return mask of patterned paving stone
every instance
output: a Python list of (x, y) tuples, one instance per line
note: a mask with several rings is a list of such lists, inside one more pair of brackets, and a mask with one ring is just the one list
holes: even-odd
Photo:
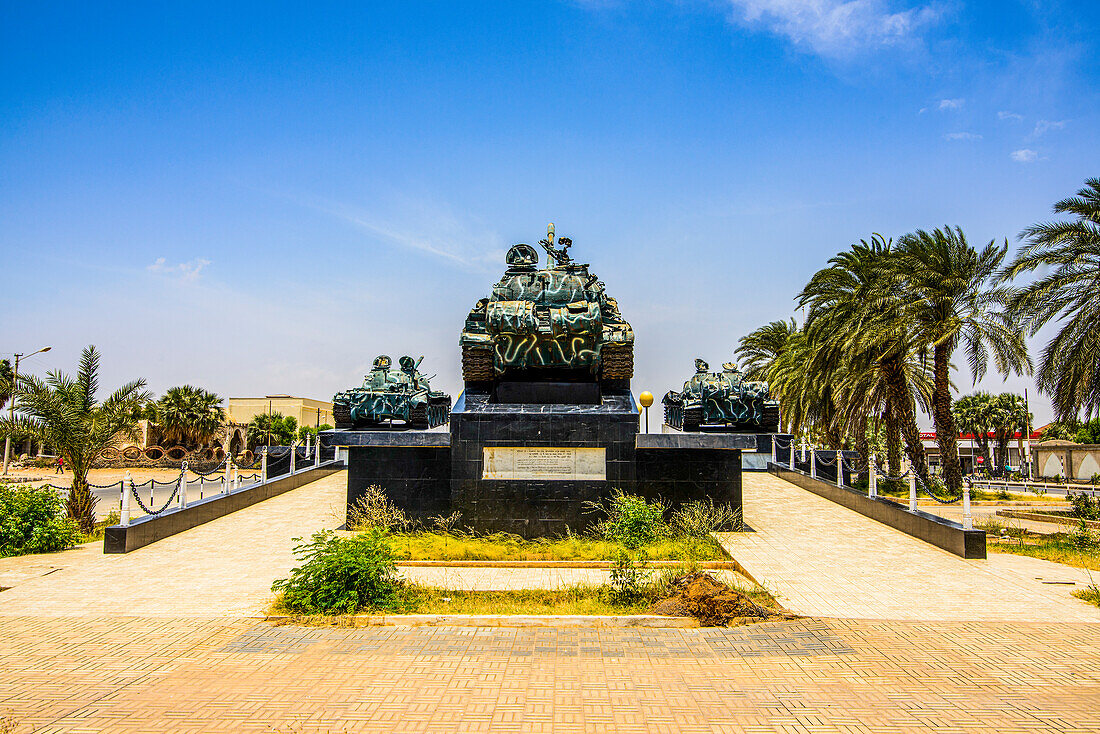
[(800, 619), (731, 629), (630, 630), (614, 629), (302, 628), (245, 620), (8, 617), (0, 631), (0, 711), (10, 710), (25, 731), (150, 732), (154, 731), (327, 732), (361, 731), (826, 732), (1060, 732), (1100, 730), (1100, 626), (953, 622), (922, 623)]

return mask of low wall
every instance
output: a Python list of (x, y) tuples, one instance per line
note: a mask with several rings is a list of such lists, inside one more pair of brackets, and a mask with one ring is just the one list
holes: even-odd
[(104, 544), (104, 553), (118, 554), (132, 551), (162, 539), (232, 513), (317, 480), (343, 469), (343, 465), (331, 464), (319, 468), (306, 470), (280, 479), (270, 480), (263, 484), (242, 488), (227, 495), (221, 494), (204, 498), (188, 504), (186, 508), (169, 510), (157, 516), (147, 516), (136, 519), (128, 526), (115, 525), (105, 529)]
[(857, 491), (832, 484), (770, 463), (769, 471), (779, 477), (813, 493), (916, 538), (968, 559), (986, 559), (986, 533), (980, 530), (964, 530), (960, 524), (921, 511), (909, 512), (907, 508), (889, 500), (869, 497)]

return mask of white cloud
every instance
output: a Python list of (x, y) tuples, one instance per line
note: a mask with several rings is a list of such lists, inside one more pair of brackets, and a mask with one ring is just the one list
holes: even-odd
[(1009, 111), (999, 111), (997, 114), (999, 120), (1010, 120), (1019, 121), (1023, 119), (1021, 115), (1017, 113)]
[(203, 258), (196, 258), (190, 261), (169, 265), (164, 257), (159, 257), (151, 264), (147, 266), (147, 271), (168, 276), (175, 276), (184, 281), (192, 282), (198, 279), (202, 270), (212, 262)]
[(1059, 130), (1064, 128), (1067, 122), (1068, 121), (1057, 121), (1039, 120), (1036, 125), (1032, 136), (1039, 136), (1050, 130)]
[(944, 135), (945, 140), (954, 141), (966, 140), (967, 141), (980, 140), (984, 137), (980, 134), (976, 134), (968, 132), (952, 132)]
[(887, 0), (726, 0), (737, 13), (739, 21), (752, 26), (762, 26), (774, 33), (788, 37), (795, 45), (806, 46), (823, 55), (842, 56), (864, 47), (888, 46), (917, 36), (921, 30), (938, 20), (941, 14), (937, 6), (927, 5), (892, 11), (892, 3)]
[(938, 109), (942, 111), (949, 110), (959, 110), (964, 104), (966, 99), (960, 98), (956, 98), (952, 99), (942, 99), (938, 104)]
[(1022, 149), (1011, 152), (1010, 156), (1013, 161), (1024, 163), (1028, 163), (1036, 161), (1038, 159), (1038, 155), (1036, 151), (1029, 149)]

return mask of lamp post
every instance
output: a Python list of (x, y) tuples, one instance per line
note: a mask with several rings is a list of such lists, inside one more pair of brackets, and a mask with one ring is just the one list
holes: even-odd
[(648, 410), (653, 402), (653, 395), (648, 391), (643, 391), (639, 396), (639, 402), (644, 410), (645, 416), (645, 433), (649, 433), (648, 424)]
[[(12, 393), (9, 399), (9, 423), (14, 420), (14, 414), (15, 390), (17, 385), (19, 365), (21, 358), (33, 356), (37, 354), (50, 351), (51, 347), (47, 346), (28, 354), (14, 353), (15, 360), (13, 372), (12, 389)], [(8, 472), (10, 453), (11, 437), (9, 432), (5, 437), (5, 445), (2, 476), (7, 476)]]

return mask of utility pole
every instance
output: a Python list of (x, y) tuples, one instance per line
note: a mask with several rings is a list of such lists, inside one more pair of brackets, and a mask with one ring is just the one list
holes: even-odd
[[(15, 360), (13, 372), (12, 389), (12, 393), (9, 399), (9, 425), (14, 419), (14, 413), (15, 391), (17, 386), (19, 365), (21, 358), (25, 356), (29, 357), (41, 353), (50, 351), (51, 347), (47, 346), (29, 354), (14, 353)], [(5, 437), (5, 446), (3, 462), (3, 470), (2, 475), (7, 477), (10, 457), (11, 436), (9, 431)]]

